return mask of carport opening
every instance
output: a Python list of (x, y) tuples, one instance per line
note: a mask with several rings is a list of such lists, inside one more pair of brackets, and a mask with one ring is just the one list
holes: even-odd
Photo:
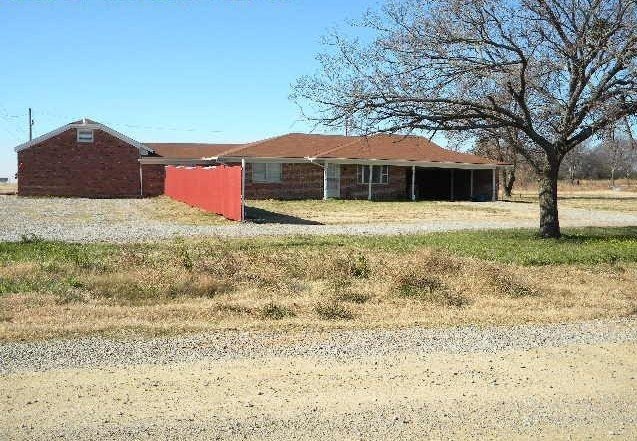
[[(427, 167), (416, 167), (415, 171), (414, 190), (416, 200), (464, 201), (487, 201), (492, 199), (492, 170), (475, 170)], [(407, 177), (407, 195), (411, 196), (412, 174), (412, 169), (406, 169)]]

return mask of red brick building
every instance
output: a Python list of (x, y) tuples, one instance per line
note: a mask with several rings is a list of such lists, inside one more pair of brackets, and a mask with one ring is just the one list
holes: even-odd
[(144, 197), (162, 194), (164, 187), (164, 169), (166, 165), (188, 166), (224, 164), (244, 164), (243, 193), (245, 199), (310, 199), (331, 198), (385, 200), (395, 199), (488, 200), (497, 198), (497, 168), (501, 165), (491, 160), (473, 155), (446, 150), (421, 137), (393, 135), (355, 136), (290, 134), (246, 144), (140, 143), (100, 123), (85, 119), (67, 125), (17, 147), (18, 157), (18, 194), (23, 196)]

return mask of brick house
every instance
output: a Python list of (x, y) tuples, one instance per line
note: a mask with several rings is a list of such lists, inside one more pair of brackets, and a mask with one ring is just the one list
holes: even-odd
[(185, 166), (213, 166), (217, 164), (244, 164), (243, 193), (245, 199), (312, 199), (331, 198), (385, 200), (407, 199), (474, 200), (496, 200), (498, 187), (497, 168), (504, 165), (482, 157), (446, 150), (421, 137), (396, 135), (352, 136), (306, 134), (294, 133), (245, 144), (140, 143), (100, 123), (86, 119), (69, 124), (17, 147), (18, 157), (18, 194), (26, 196), (123, 197), (144, 197), (162, 194), (164, 187), (164, 167), (168, 165)]

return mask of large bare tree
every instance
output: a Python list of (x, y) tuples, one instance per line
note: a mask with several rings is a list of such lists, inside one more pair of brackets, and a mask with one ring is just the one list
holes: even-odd
[(390, 0), (377, 12), (370, 12), (352, 27), (353, 36), (335, 32), (326, 38), (327, 50), (318, 57), (322, 68), (314, 75), (300, 78), (294, 87), (293, 98), (300, 102), (306, 114), (325, 126), (342, 127), (347, 120), (349, 126), (364, 132), (465, 131), (511, 128), (526, 138), (519, 153), (532, 165), (539, 179), (540, 233), (543, 237), (560, 237), (557, 197), (558, 172), (564, 156), (582, 142), (607, 130), (637, 112), (636, 57), (637, 53), (636, 0), (400, 0)]

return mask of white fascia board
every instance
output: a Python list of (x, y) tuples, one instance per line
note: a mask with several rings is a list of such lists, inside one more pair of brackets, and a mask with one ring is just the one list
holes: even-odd
[(101, 130), (137, 148), (140, 152), (143, 155), (154, 152), (154, 150), (143, 144), (128, 137), (113, 129), (102, 124), (68, 124), (66, 125), (40, 136), (32, 140), (17, 146), (14, 150), (17, 152), (41, 143), (68, 130), (73, 129)]
[(365, 165), (389, 165), (409, 167), (413, 166), (424, 167), (449, 168), (462, 169), (493, 169), (499, 166), (496, 164), (479, 164), (465, 163), (443, 162), (412, 161), (408, 160), (360, 159), (334, 158), (314, 157), (316, 158), (278, 158), (254, 157), (250, 158), (232, 157), (224, 157), (220, 156), (217, 160), (225, 162), (240, 162), (243, 158), (248, 163), (262, 163), (266, 162), (285, 163), (323, 163)]
[(272, 157), (233, 157), (219, 156), (216, 158), (218, 162), (231, 163), (242, 162), (243, 159), (247, 163), (308, 163), (308, 158), (294, 158)]
[(444, 168), (463, 169), (492, 169), (497, 168), (497, 164), (482, 164), (466, 163), (446, 162), (424, 161), (401, 160), (399, 159), (392, 160), (378, 159), (358, 159), (336, 158), (316, 158), (316, 160), (320, 160), (331, 163), (338, 164), (369, 165), (387, 165), (407, 167), (417, 166), (418, 167)]
[(213, 165), (219, 163), (216, 160), (208, 158), (195, 159), (183, 158), (176, 158), (154, 157), (145, 157), (137, 159), (140, 164), (149, 165), (187, 165), (191, 166), (200, 165)]

